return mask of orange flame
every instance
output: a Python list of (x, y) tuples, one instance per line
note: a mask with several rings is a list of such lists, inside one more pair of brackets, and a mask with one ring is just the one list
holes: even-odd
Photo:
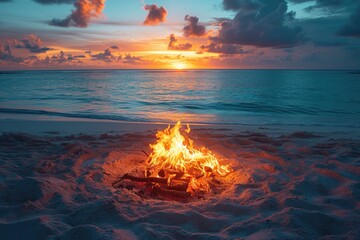
[[(163, 173), (168, 179), (169, 184), (172, 178), (180, 177), (189, 180), (189, 184), (187, 192), (194, 193), (198, 191), (206, 192), (210, 191), (209, 179), (215, 175), (224, 176), (231, 172), (231, 168), (227, 165), (221, 165), (211, 151), (204, 147), (199, 149), (195, 148), (193, 142), (187, 135), (183, 136), (181, 133), (181, 122), (179, 122), (172, 128), (168, 127), (162, 131), (158, 131), (156, 135), (157, 139), (156, 144), (150, 144), (152, 152), (149, 156), (148, 170), (150, 170), (155, 177), (159, 177), (158, 174), (161, 169)], [(187, 129), (183, 131), (189, 134), (191, 130), (188, 124)]]

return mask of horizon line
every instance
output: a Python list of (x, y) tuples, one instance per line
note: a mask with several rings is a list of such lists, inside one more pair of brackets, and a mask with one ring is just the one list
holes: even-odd
[(0, 74), (3, 72), (12, 72), (17, 71), (15, 72), (28, 71), (82, 71), (99, 71), (103, 70), (114, 71), (172, 71), (176, 72), (197, 71), (202, 71), (206, 70), (206, 71), (229, 70), (240, 70), (238, 71), (245, 70), (282, 70), (315, 71), (360, 71), (360, 69), (334, 68), (198, 68), (180, 69), (158, 68), (73, 68), (69, 69), (0, 69)]

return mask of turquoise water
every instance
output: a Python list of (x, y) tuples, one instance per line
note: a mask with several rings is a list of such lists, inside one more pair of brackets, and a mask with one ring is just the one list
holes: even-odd
[(249, 124), (260, 125), (272, 124), (287, 125), (312, 125), (360, 127), (360, 71), (313, 71), (291, 70), (207, 70), (185, 71), (131, 70), (80, 70), (78, 71), (30, 71), (0, 72), (0, 119), (8, 118), (15, 119), (39, 118), (40, 119), (77, 118), (103, 120), (113, 120), (143, 122), (173, 122), (179, 120), (191, 123)]

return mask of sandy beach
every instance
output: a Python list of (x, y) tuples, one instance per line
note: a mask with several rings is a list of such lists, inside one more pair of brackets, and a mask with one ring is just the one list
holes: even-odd
[(151, 1), (95, 0), (0, 0), (0, 240), (310, 240), (360, 240), (360, 0), (155, 0)]
[[(0, 130), (0, 169), (1, 173), (0, 196), (0, 231), (4, 239), (284, 239), (358, 239), (360, 232), (360, 196), (359, 137), (355, 134), (329, 133), (325, 131), (282, 130), (271, 128), (236, 128), (220, 126), (194, 126), (190, 135), (197, 146), (205, 146), (213, 152), (221, 162), (229, 163), (234, 171), (225, 177), (220, 191), (207, 193), (201, 198), (191, 198), (181, 201), (141, 195), (137, 189), (115, 188), (111, 184), (125, 173), (140, 174), (147, 157), (142, 151), (149, 151), (149, 144), (154, 142), (156, 131), (164, 128), (165, 124), (151, 124), (88, 122), (69, 122), (34, 121), (29, 122), (2, 120)], [(26, 130), (18, 127), (26, 126)]]

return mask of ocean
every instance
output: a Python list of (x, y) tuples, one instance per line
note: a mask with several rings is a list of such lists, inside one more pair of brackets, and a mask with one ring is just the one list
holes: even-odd
[(179, 120), (188, 123), (233, 124), (236, 125), (294, 125), (360, 128), (360, 71), (323, 71), (301, 70), (195, 70), (183, 71), (161, 70), (72, 70), (70, 71), (12, 71), (0, 73), (0, 119), (18, 119), (65, 120), (82, 119), (142, 122), (152, 122), (173, 123)]

